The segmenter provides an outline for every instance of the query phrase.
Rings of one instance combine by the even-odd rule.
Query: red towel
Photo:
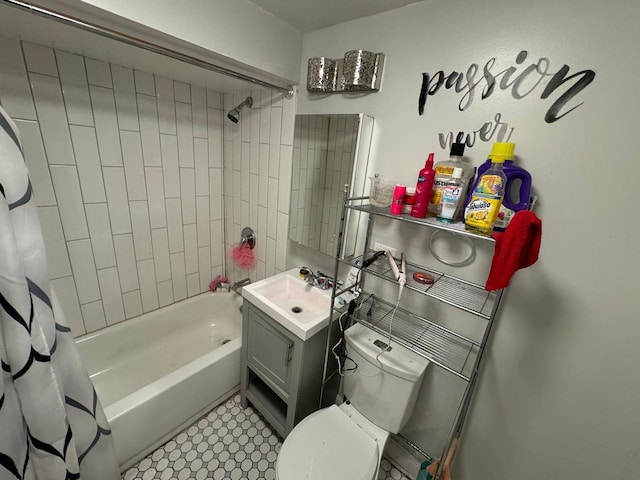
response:
[[[519,269],[528,267],[537,261],[540,249],[542,228],[540,219],[531,211],[522,210],[516,213],[511,220],[504,233],[496,233],[492,235],[496,241],[495,250],[490,272],[485,286],[486,290],[497,290],[507,287],[513,274]]]

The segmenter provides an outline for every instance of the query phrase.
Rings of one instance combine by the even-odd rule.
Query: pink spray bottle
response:
[[[416,187],[415,199],[414,204],[411,210],[411,216],[418,218],[425,218],[426,216],[431,195],[435,173],[433,169],[434,157],[434,153],[429,153],[428,158],[423,169],[420,170]]]

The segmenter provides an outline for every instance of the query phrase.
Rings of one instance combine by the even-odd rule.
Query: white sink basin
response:
[[[293,269],[243,287],[242,292],[243,297],[270,316],[284,327],[303,340],[308,339],[326,326],[331,306],[331,290],[324,290],[308,285],[299,275],[299,269]]]

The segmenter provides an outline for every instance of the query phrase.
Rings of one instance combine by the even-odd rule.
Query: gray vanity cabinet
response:
[[[241,367],[241,391],[242,403],[245,408],[250,402],[255,409],[261,413],[276,432],[284,438],[298,422],[318,408],[324,363],[326,328],[304,341],[289,331],[269,316],[245,299],[243,305],[243,321]]]
[[[254,307],[249,307],[250,319],[247,323],[247,362],[256,368],[284,392],[288,392],[291,375],[295,340],[275,327],[272,320]]]

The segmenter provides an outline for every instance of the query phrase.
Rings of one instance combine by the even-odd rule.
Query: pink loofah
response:
[[[256,263],[256,259],[252,250],[247,243],[241,246],[236,243],[232,245],[230,254],[230,258],[234,261],[239,268],[246,269],[251,269],[255,267]]]

